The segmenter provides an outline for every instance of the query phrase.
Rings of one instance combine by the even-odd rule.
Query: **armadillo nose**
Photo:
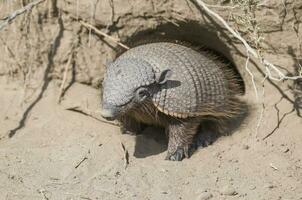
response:
[[[111,121],[115,119],[114,112],[112,110],[106,109],[102,109],[101,112],[101,116],[105,119],[109,121]]]

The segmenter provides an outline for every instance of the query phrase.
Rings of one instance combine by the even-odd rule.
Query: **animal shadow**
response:
[[[200,126],[191,146],[193,154],[195,150],[206,147],[213,144],[216,140],[222,136],[227,136],[233,134],[237,130],[238,130],[248,116],[248,105],[244,104],[243,103],[242,112],[235,117],[234,118],[222,121],[217,121],[217,119],[206,118],[201,122]],[[143,158],[159,154],[167,150],[168,142],[168,138],[165,133],[165,129],[159,127],[147,126],[142,133],[136,136],[136,142],[135,146],[134,155],[137,158]]]
[[[143,133],[136,136],[136,141],[134,153],[134,156],[138,158],[143,158],[161,153],[165,151],[166,151],[168,142],[167,137],[166,137],[164,128],[149,126],[142,132]]]

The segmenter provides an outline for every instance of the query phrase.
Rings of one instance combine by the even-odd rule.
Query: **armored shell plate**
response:
[[[172,71],[172,75],[169,79],[166,84],[162,85],[160,90],[153,96],[153,103],[160,111],[168,115],[176,117],[183,118],[209,114],[212,113],[222,112],[228,97],[228,93],[227,82],[222,69],[217,63],[206,54],[203,54],[187,47],[178,44],[162,42],[164,43],[155,43],[147,44],[132,48],[121,55],[118,59],[129,59],[131,58],[142,59],[150,64],[155,72],[159,72],[166,69],[170,69]]]

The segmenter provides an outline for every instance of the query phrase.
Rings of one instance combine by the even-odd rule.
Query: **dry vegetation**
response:
[[[216,5],[209,5],[200,0],[196,0],[196,5],[200,6],[204,11],[211,15],[224,25],[233,36],[243,43],[246,49],[247,55],[246,67],[245,68],[251,76],[255,91],[258,97],[258,92],[254,78],[253,72],[248,68],[250,56],[251,56],[259,60],[264,66],[265,76],[275,81],[281,81],[285,79],[290,79],[295,80],[301,77],[302,68],[300,63],[297,67],[297,74],[289,77],[282,68],[273,64],[264,58],[262,54],[262,49],[264,37],[261,34],[261,25],[257,19],[256,15],[256,11],[262,8],[265,3],[257,0],[232,0],[229,7]],[[20,2],[23,7],[8,14],[3,18],[0,26],[0,30],[11,23],[17,16],[23,14],[28,17],[23,18],[23,23],[19,24],[21,31],[25,29],[24,37],[27,38],[30,31],[31,16],[33,7],[37,6],[46,0],[36,0],[38,1],[28,2],[22,1]],[[9,55],[15,62],[15,67],[8,71],[10,75],[18,73],[23,81],[31,74],[33,69],[29,69],[24,66],[33,66],[24,63],[20,63],[11,49],[3,39],[1,39],[2,44],[6,47],[6,50]],[[82,21],[78,21],[89,29],[89,45],[92,31],[104,37],[104,39],[117,44],[127,49],[128,47],[119,42],[119,40],[99,30],[88,23]],[[214,10],[218,8],[232,9],[236,9],[240,8],[242,11],[241,13],[230,11],[229,19],[224,20],[218,13],[210,9],[212,6]],[[47,2],[50,12],[49,10],[49,15],[54,17],[58,15],[59,12],[56,7],[57,2],[55,0]],[[299,26],[300,22],[297,18],[296,20],[293,27],[297,35],[298,40],[298,44],[300,44],[300,52],[301,50],[301,44],[299,34]],[[2,7],[12,7],[13,3],[4,1],[1,4]],[[95,10],[91,10],[91,19],[93,19],[95,14]],[[228,20],[233,20],[232,26],[228,24]],[[65,71],[64,76],[66,80],[66,66]],[[62,75],[58,74],[55,76],[62,77]],[[112,8],[114,8],[112,1],[111,3]],[[79,6],[77,1],[77,10]],[[13,9],[5,9],[9,11]],[[75,17],[79,20],[79,16]],[[29,44],[26,48],[30,48]]]

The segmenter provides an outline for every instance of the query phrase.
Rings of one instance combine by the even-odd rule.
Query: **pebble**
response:
[[[256,186],[252,185],[250,186],[250,190],[255,190],[256,188]]]
[[[205,192],[201,194],[197,197],[197,199],[195,200],[208,200],[212,198],[213,196],[211,193]]]
[[[248,150],[250,147],[248,145],[244,145],[241,147],[245,150]]]
[[[266,187],[264,188],[272,189],[276,187],[272,184],[268,184],[264,186]]]
[[[227,185],[221,189],[221,193],[222,195],[233,196],[238,194],[235,189],[231,186],[229,185]]]

